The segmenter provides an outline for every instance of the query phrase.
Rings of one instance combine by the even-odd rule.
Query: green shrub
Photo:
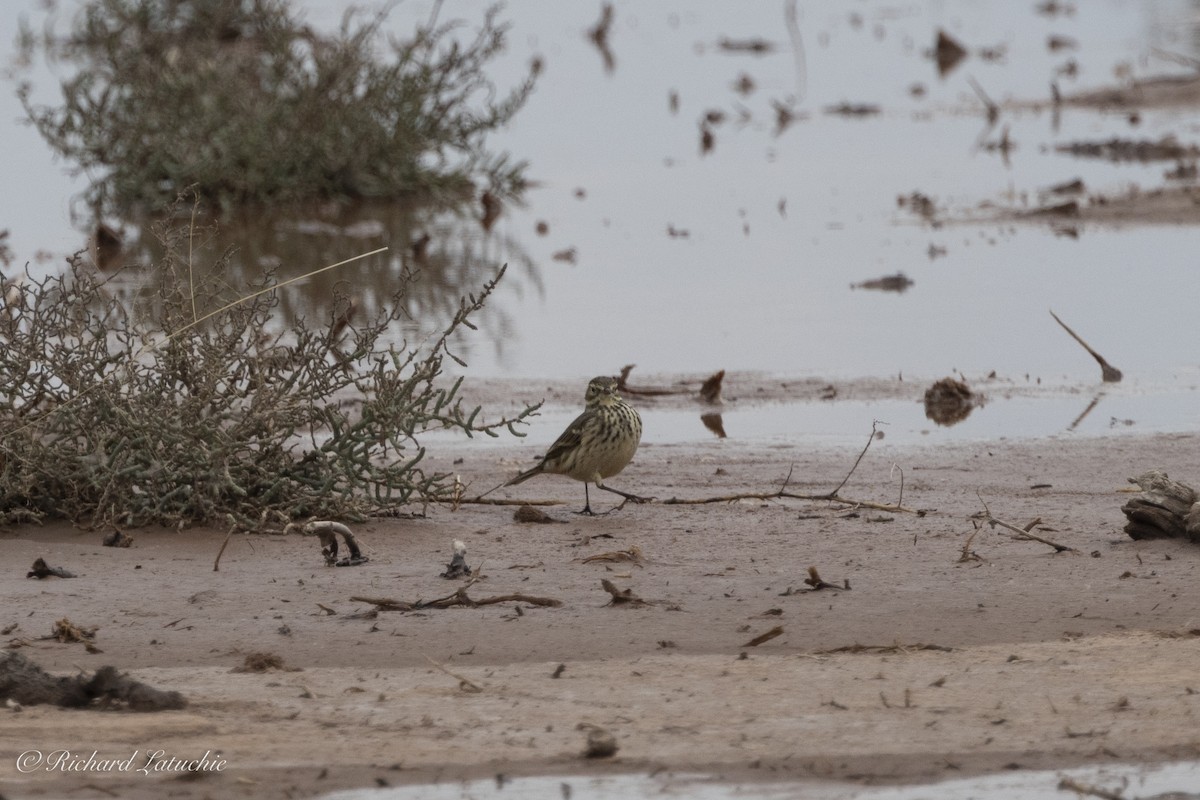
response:
[[[244,530],[277,529],[290,521],[314,516],[355,520],[409,503],[453,500],[458,487],[451,475],[424,472],[420,434],[439,427],[495,435],[522,422],[536,407],[487,423],[457,397],[461,379],[447,383],[440,374],[453,336],[485,302],[504,268],[476,295],[466,297],[442,332],[420,347],[392,344],[385,334],[403,317],[411,275],[404,275],[392,300],[365,321],[351,315],[348,296],[334,296],[328,317],[309,325],[302,318],[284,329],[274,312],[284,286],[235,304],[222,273],[229,256],[192,268],[191,230],[165,227],[159,231],[166,254],[155,273],[159,285],[147,319],[136,319],[109,291],[103,279],[76,259],[68,273],[26,283],[21,295],[10,291],[0,315],[0,523],[62,517],[91,524],[142,525],[226,524]]]

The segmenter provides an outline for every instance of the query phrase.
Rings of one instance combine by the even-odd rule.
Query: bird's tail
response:
[[[531,469],[521,473],[517,476],[503,484],[503,486],[512,486],[523,482],[537,475],[542,473],[542,469],[541,464]]]
[[[497,490],[504,487],[514,485],[522,482],[541,473],[541,467],[539,466],[522,473],[510,480],[500,484],[477,496],[474,500],[479,500]]]

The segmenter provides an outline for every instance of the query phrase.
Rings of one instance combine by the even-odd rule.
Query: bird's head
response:
[[[599,376],[592,379],[588,385],[585,396],[585,402],[588,407],[612,403],[620,399],[617,389],[618,384],[615,378],[608,376]]]

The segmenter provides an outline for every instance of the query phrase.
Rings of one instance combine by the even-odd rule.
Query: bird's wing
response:
[[[594,414],[591,410],[585,410],[575,419],[549,448],[542,460],[543,464],[557,460],[565,453],[579,446],[585,426]]]
[[[504,485],[514,485],[522,482],[541,473],[548,463],[552,463],[564,454],[579,445],[582,439],[583,430],[593,412],[585,410],[566,429],[550,447],[536,466],[520,474]]]

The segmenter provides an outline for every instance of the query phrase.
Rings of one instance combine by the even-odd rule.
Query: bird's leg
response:
[[[617,489],[606,486],[599,482],[596,483],[598,488],[614,493],[621,496],[626,500],[641,504],[653,501],[655,497],[644,497],[625,492]]]
[[[590,508],[590,499],[588,495],[587,481],[584,482],[585,490],[585,505],[584,509],[576,513],[580,515],[595,516],[594,512]]]

